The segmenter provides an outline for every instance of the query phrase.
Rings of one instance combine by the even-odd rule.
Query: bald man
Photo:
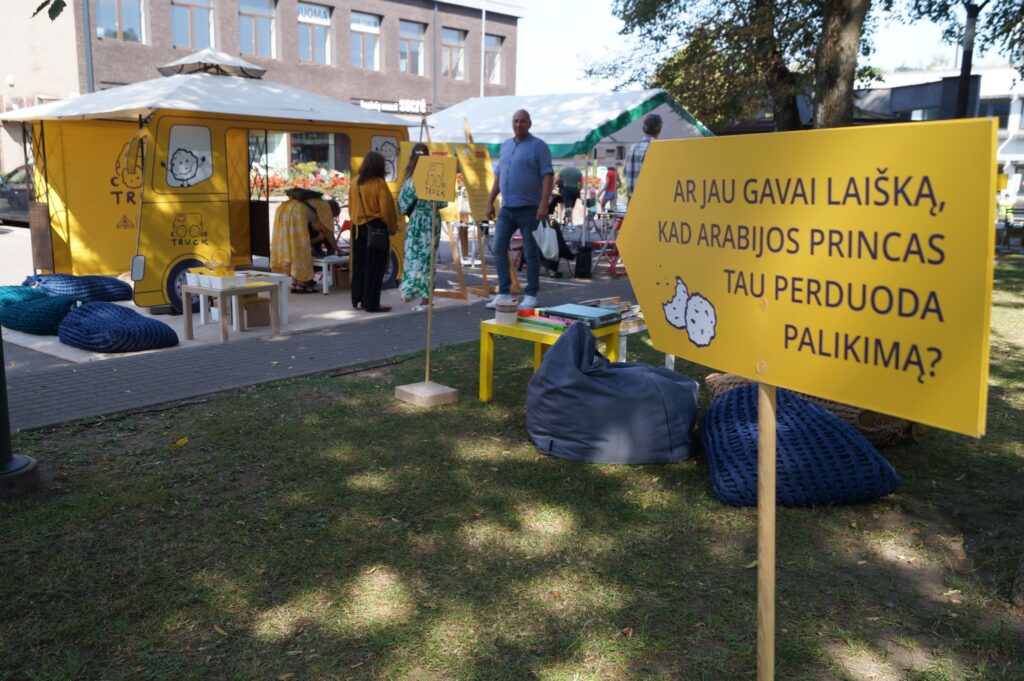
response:
[[[522,235],[527,268],[527,283],[524,296],[519,302],[519,309],[531,309],[537,307],[540,267],[540,252],[532,233],[539,222],[547,219],[554,174],[550,151],[546,143],[529,132],[532,123],[529,112],[517,109],[512,118],[513,137],[502,143],[498,164],[494,169],[495,181],[488,198],[488,219],[494,219],[494,203],[500,192],[502,203],[495,229],[494,251],[499,283],[499,294],[486,306],[493,308],[498,304],[512,303],[508,250],[513,233],[518,229]]]

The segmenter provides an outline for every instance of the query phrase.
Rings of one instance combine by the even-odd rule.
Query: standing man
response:
[[[662,118],[657,114],[651,113],[644,118],[642,126],[645,137],[642,141],[634,144],[629,148],[626,158],[624,172],[627,188],[627,202],[631,200],[647,151],[649,143],[657,139],[662,129]]]
[[[562,220],[566,223],[572,224],[572,212],[577,200],[580,198],[580,193],[582,181],[582,174],[580,170],[574,166],[570,165],[561,169],[558,175],[562,182],[562,188],[561,192],[564,211]]]
[[[529,133],[532,123],[529,112],[517,109],[512,118],[513,137],[502,142],[498,167],[494,169],[495,179],[488,200],[488,219],[495,218],[494,202],[500,192],[502,199],[502,205],[496,222],[494,248],[495,262],[499,283],[499,293],[486,307],[493,308],[499,304],[512,303],[508,250],[512,236],[517,229],[522,235],[527,267],[527,283],[525,295],[519,303],[520,310],[536,308],[540,268],[540,253],[532,233],[539,222],[547,219],[554,174],[550,151],[545,142]]]

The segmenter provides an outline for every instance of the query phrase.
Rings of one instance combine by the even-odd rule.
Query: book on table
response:
[[[586,306],[575,304],[566,304],[557,306],[538,309],[539,314],[545,317],[558,320],[585,323],[591,330],[620,323],[621,313],[616,310],[610,310],[605,308]]]
[[[525,325],[543,329],[558,331],[563,331],[567,328],[567,324],[557,320],[545,317],[533,316],[523,316],[519,318],[519,322]]]

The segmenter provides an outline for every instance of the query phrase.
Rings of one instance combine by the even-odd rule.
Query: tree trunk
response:
[[[825,0],[823,7],[823,31],[819,47],[816,68],[814,128],[838,127],[851,125],[853,114],[853,86],[864,21],[872,0]]]
[[[776,0],[754,0],[751,27],[755,32],[754,44],[757,54],[763,55],[760,66],[763,78],[772,99],[775,127],[777,131],[798,130],[802,127],[797,104],[798,82],[797,75],[790,70],[786,64],[775,33],[776,13]]]

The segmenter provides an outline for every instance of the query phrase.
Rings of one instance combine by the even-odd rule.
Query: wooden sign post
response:
[[[434,298],[433,283],[435,274],[437,253],[434,245],[438,234],[437,210],[431,205],[430,261],[430,290],[428,299],[425,377],[423,382],[395,387],[395,398],[421,406],[434,406],[458,401],[458,390],[435,383],[430,380],[430,363],[433,303]],[[421,156],[412,175],[418,200],[448,202],[455,199],[455,186],[456,159],[452,156]]]
[[[775,637],[776,386],[977,437],[985,430],[993,269],[996,126],[994,119],[964,120],[654,142],[650,147],[617,242],[656,349],[758,382],[758,680],[774,679]]]

